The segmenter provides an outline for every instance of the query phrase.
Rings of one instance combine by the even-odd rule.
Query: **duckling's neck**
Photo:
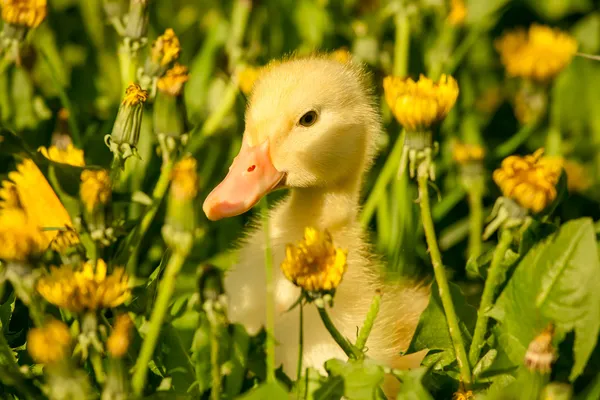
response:
[[[334,230],[339,229],[356,221],[358,209],[360,182],[357,180],[353,182],[344,182],[340,184],[325,187],[293,188],[290,195],[281,208],[280,219],[284,226],[299,226],[303,228],[307,226],[314,226],[318,228]]]

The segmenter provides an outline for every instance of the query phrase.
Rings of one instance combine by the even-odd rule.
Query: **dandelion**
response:
[[[415,132],[429,130],[436,124],[440,123],[447,115],[455,104],[459,91],[457,82],[450,76],[443,75],[437,83],[422,75],[416,83],[410,78],[405,79],[397,77],[386,77],[383,82],[386,101],[396,118],[407,131]]]
[[[338,287],[347,268],[347,252],[334,246],[332,237],[328,231],[321,232],[311,227],[306,227],[304,234],[304,239],[294,245],[290,244],[286,248],[286,257],[280,266],[286,278],[296,285],[308,292],[314,293],[331,292]]]
[[[111,274],[107,274],[107,264],[101,259],[97,259],[95,269],[92,261],[88,261],[79,269],[74,269],[68,266],[63,266],[59,268],[51,267],[51,273],[39,279],[36,290],[50,303],[75,313],[116,307],[122,304],[130,298],[130,290],[128,284],[128,276],[123,267],[116,267]]]
[[[465,391],[461,389],[453,394],[452,399],[453,400],[472,400],[474,399],[474,395],[472,391],[471,390]]]
[[[173,29],[169,28],[165,30],[164,34],[158,37],[152,46],[150,58],[153,63],[162,67],[166,67],[178,59],[181,51],[180,42]]]
[[[240,70],[237,74],[237,78],[239,87],[242,92],[247,96],[251,93],[254,86],[257,81],[263,72],[264,68],[247,66]]]
[[[81,175],[80,197],[87,211],[91,214],[98,205],[103,205],[107,203],[111,196],[111,181],[108,172],[105,170],[84,170]]]
[[[500,54],[501,60],[504,65],[509,76],[529,79],[539,82],[546,82],[556,76],[568,65],[575,54],[578,46],[576,40],[568,34],[547,26],[533,24],[528,31],[519,29],[505,33],[495,44],[496,48]]]
[[[584,192],[591,187],[592,181],[589,176],[589,173],[584,166],[576,161],[572,160],[564,160],[564,167],[567,177],[567,187],[569,192]]]
[[[171,191],[174,197],[181,201],[190,200],[196,196],[198,189],[198,178],[196,170],[197,166],[196,160],[192,157],[185,157],[174,166],[172,173],[172,178]]]
[[[112,332],[107,341],[107,349],[110,355],[114,358],[120,358],[125,355],[130,345],[131,339],[131,330],[133,323],[128,314],[121,314],[117,316]]]
[[[463,24],[466,18],[467,14],[467,9],[464,0],[451,0],[450,5],[451,5],[450,12],[447,19],[450,24],[454,26],[459,26]]]
[[[552,341],[554,333],[554,326],[550,323],[529,345],[525,355],[524,363],[527,368],[533,371],[537,371],[541,373],[546,374],[550,372],[552,363],[556,360],[556,352],[552,344]]]
[[[44,326],[39,328],[33,328],[28,332],[27,339],[27,349],[34,361],[43,364],[54,364],[65,359],[69,356],[71,345],[71,336],[68,328],[63,322],[53,319],[44,324]]]
[[[173,68],[169,69],[163,77],[158,80],[157,86],[159,91],[163,93],[167,94],[171,96],[177,96],[181,94],[183,87],[184,83],[189,80],[188,68],[184,66],[177,63]]]
[[[500,188],[504,196],[515,200],[519,205],[536,213],[545,209],[557,196],[556,184],[558,183],[562,170],[562,159],[555,157],[542,157],[543,153],[543,149],[539,149],[534,154],[523,157],[517,156],[510,156],[503,160],[501,167],[493,172],[493,179]]]
[[[84,151],[76,148],[71,144],[69,144],[64,148],[60,148],[53,145],[48,148],[44,147],[40,147],[37,151],[41,152],[44,157],[54,162],[66,164],[80,167],[85,166],[84,155]]]
[[[13,205],[17,202],[14,197],[14,189],[18,197],[18,204],[22,209],[30,223],[43,230],[42,234],[45,238],[46,247],[51,244],[53,249],[62,252],[79,242],[78,235],[74,232],[71,218],[44,176],[32,160],[27,159],[17,166],[17,171],[9,172],[9,178],[13,183],[3,182],[3,189],[11,187],[12,195],[8,195],[6,190],[0,190],[0,208],[5,208],[9,205]]]
[[[349,63],[351,61],[352,57],[351,53],[345,48],[341,48],[334,51],[330,54],[330,58],[343,64]]]
[[[455,162],[462,165],[474,162],[482,161],[485,155],[485,150],[482,146],[474,144],[455,143],[452,150],[452,156]]]
[[[2,19],[8,24],[30,28],[35,28],[40,25],[47,15],[47,0],[4,0],[1,2],[2,8]]]
[[[132,83],[127,87],[125,96],[122,102],[122,106],[123,105],[131,107],[145,102],[148,98],[148,92],[142,89],[138,84]]]
[[[47,248],[48,242],[38,227],[30,221],[22,210],[16,208],[0,209],[0,259],[7,261],[26,261],[39,255]]]

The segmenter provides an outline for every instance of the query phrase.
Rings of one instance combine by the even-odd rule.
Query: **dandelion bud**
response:
[[[196,226],[196,216],[194,204],[194,200],[198,191],[198,178],[196,170],[196,160],[189,156],[184,158],[175,165],[172,172],[172,181],[168,198],[166,219],[162,231],[166,243],[177,252],[188,253],[192,247]]]
[[[86,211],[85,216],[88,229],[93,240],[99,242],[103,245],[107,246],[115,239],[113,235],[113,230],[110,226],[111,215],[109,208],[104,206],[110,201],[112,193],[111,186],[111,180],[107,170],[84,170],[81,175],[80,198]]]
[[[29,331],[27,337],[27,349],[31,356],[37,363],[48,364],[53,364],[63,360],[69,356],[71,345],[71,336],[68,328],[63,322],[53,319],[46,323],[42,328],[34,328]]]
[[[178,59],[181,51],[180,42],[173,29],[169,28],[165,30],[165,32],[154,41],[150,54],[145,63],[144,74],[150,77],[158,77],[162,76],[169,66]]]
[[[452,156],[455,162],[461,165],[464,165],[475,162],[481,162],[485,155],[485,150],[482,146],[474,144],[455,143],[452,150]]]
[[[189,80],[188,69],[184,65],[176,64],[175,66],[166,72],[165,76],[158,80],[158,88],[159,92],[175,97],[180,95],[183,88],[183,84]]]
[[[103,7],[106,14],[109,20],[116,19],[120,19],[124,17],[127,13],[127,3],[123,0],[103,0]]]
[[[128,314],[121,314],[117,316],[112,332],[107,341],[107,349],[110,355],[114,358],[121,358],[127,353],[131,340],[131,330],[133,323]]]
[[[146,38],[148,26],[148,6],[149,0],[131,0],[129,11],[127,17],[127,24],[125,28],[125,37],[126,37],[133,41],[142,41]]]
[[[138,143],[142,120],[143,106],[148,97],[148,93],[137,84],[131,83],[126,91],[126,94],[119,109],[115,123],[111,134],[105,137],[105,142],[115,157],[121,161],[121,168],[126,159],[138,153],[136,147]]]
[[[450,5],[450,11],[448,15],[447,20],[450,25],[457,26],[463,25],[467,15],[467,9],[464,0],[451,0]]]
[[[556,352],[552,344],[552,341],[554,333],[554,326],[551,324],[546,328],[530,343],[526,353],[524,362],[526,367],[531,370],[545,374],[550,373],[552,364],[556,358]]]
[[[200,300],[202,304],[208,301],[216,302],[223,293],[224,295],[223,274],[219,268],[209,264],[207,264],[200,267],[199,270],[198,288],[200,295]]]
[[[295,244],[289,244],[286,248],[286,257],[280,266],[286,278],[296,285],[315,297],[319,297],[325,294],[332,294],[339,285],[347,268],[347,252],[334,246],[332,237],[328,231],[321,232],[311,227],[306,227],[303,240]]]

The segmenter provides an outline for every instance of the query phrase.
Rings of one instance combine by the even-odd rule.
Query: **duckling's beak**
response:
[[[277,170],[271,160],[268,139],[260,145],[250,146],[244,139],[240,152],[234,160],[225,179],[209,194],[203,205],[203,210],[208,218],[213,221],[242,214],[250,209],[265,195],[277,187],[284,177],[284,173]]]

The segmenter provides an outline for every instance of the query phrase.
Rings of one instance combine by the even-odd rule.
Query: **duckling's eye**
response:
[[[306,113],[300,118],[299,123],[301,125],[305,127],[309,127],[313,125],[317,120],[318,115],[316,111],[312,110]]]

